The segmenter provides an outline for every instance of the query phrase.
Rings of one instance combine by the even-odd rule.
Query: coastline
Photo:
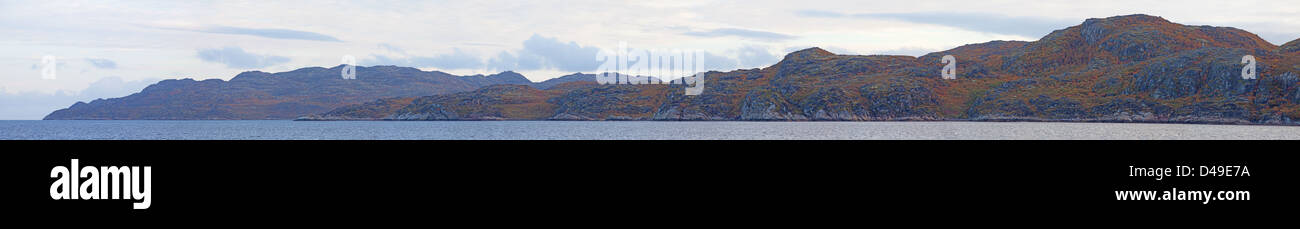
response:
[[[1119,124],[1133,123],[1142,124],[1177,124],[1210,125],[1255,126],[1300,126],[1298,122],[1280,123],[1260,123],[1237,119],[1232,120],[1210,119],[1154,120],[1132,119],[1052,119],[1030,118],[991,118],[969,119],[930,119],[914,118],[867,120],[716,120],[694,119],[690,120],[640,119],[605,119],[601,120],[543,119],[444,119],[426,120],[404,119],[376,119],[342,118],[301,117],[291,121],[318,122],[345,121],[391,121],[395,122],[442,121],[583,121],[606,122],[624,122],[633,121],[656,122],[927,122],[1023,122],[1046,123],[1096,123]]]

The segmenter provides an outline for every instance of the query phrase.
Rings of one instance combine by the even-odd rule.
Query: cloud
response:
[[[0,89],[0,106],[7,109],[0,109],[0,120],[27,120],[40,119],[54,110],[65,108],[79,101],[89,102],[95,99],[123,97],[140,91],[144,88],[160,80],[158,79],[148,79],[129,81],[116,77],[104,77],[92,83],[86,88],[78,92],[70,93],[61,90],[54,93],[24,92],[20,93],[8,93]]]
[[[63,58],[56,56],[54,66],[57,71],[63,71],[72,69],[74,65],[80,65],[79,63],[67,61]],[[38,71],[43,70],[47,63],[45,63],[43,57],[39,57],[32,59],[35,63],[30,66],[30,70],[36,70]]]
[[[429,56],[419,56],[397,57],[375,54],[369,59],[362,61],[361,65],[392,65],[422,67],[433,67],[443,69],[483,69],[501,71],[557,70],[571,72],[595,71],[600,63],[595,60],[596,55],[601,49],[590,46],[584,46],[574,42],[563,42],[556,38],[534,34],[522,42],[522,48],[512,51],[500,51],[493,57],[483,59],[460,49],[453,49],[452,53]],[[380,49],[391,53],[402,54],[407,53],[400,48],[387,44],[381,44]]]
[[[488,60],[487,67],[494,70],[528,70],[551,69],[574,72],[592,71],[596,70],[600,63],[595,58],[600,49],[595,47],[579,45],[575,42],[563,42],[556,39],[535,34],[523,42],[523,48],[514,53],[502,52],[495,57]]]
[[[87,101],[102,98],[113,98],[126,96],[140,91],[146,87],[161,80],[154,78],[147,79],[128,81],[119,77],[111,76],[102,78],[92,83],[85,89],[77,93],[80,100]]]
[[[229,46],[224,48],[214,49],[204,49],[198,51],[197,56],[204,61],[223,64],[230,68],[241,69],[249,69],[262,68],[287,62],[291,59],[282,56],[264,55],[249,53],[238,47]]]
[[[458,49],[453,49],[453,53],[429,56],[391,57],[387,55],[378,54],[372,55],[370,59],[361,60],[359,64],[364,65],[390,65],[412,67],[422,68],[427,67],[442,69],[478,69],[483,67],[483,61],[479,58],[471,54]],[[400,50],[395,47],[389,46],[393,49]]]
[[[489,59],[486,65],[488,69],[501,71],[506,70],[537,70],[543,68],[544,61],[541,56],[535,55],[518,56],[509,52],[502,51],[495,57]]]
[[[835,18],[839,18],[849,16],[844,14],[836,12],[819,10],[802,10],[796,12],[797,15],[807,17]]]
[[[766,41],[780,41],[793,39],[798,37],[779,33],[744,29],[734,28],[720,28],[707,31],[690,31],[682,33],[684,35],[700,37],[735,37]]]
[[[188,29],[180,29],[198,32],[223,34],[246,35],[280,39],[308,40],[317,41],[342,42],[340,40],[331,36],[313,32],[284,29],[242,28],[244,27],[216,26],[207,26],[203,27]]]
[[[1232,27],[1245,30],[1253,33],[1265,40],[1276,45],[1281,45],[1294,40],[1300,37],[1300,32],[1294,30],[1295,25],[1284,22],[1271,21],[1263,22],[1248,22],[1244,21],[1222,22],[1199,20],[1193,20],[1182,24],[1191,25],[1201,25],[1224,26]]]
[[[601,63],[595,59],[600,49],[592,46],[583,46],[574,42],[563,42],[557,39],[534,34],[527,40],[523,42],[523,48],[514,52],[500,52],[496,56],[487,60],[485,67],[491,70],[502,71],[506,70],[523,71],[548,69],[572,72],[595,72]],[[742,62],[732,57],[706,52],[699,53],[704,60],[704,70],[718,70],[727,71],[736,69]],[[765,61],[769,64],[775,63],[776,57],[772,57],[765,49],[757,46],[738,50],[737,53],[743,56],[745,65],[761,66]]]
[[[917,57],[925,55],[931,53],[936,52],[941,50],[916,47],[902,47],[900,48],[878,51],[873,54],[884,55],[904,55]]]
[[[505,45],[497,43],[475,42],[461,42],[460,45],[469,46],[474,46],[493,47],[503,47],[507,45]]]
[[[452,53],[426,57],[419,56],[401,57],[376,54],[365,60],[361,61],[360,65],[391,65],[463,70],[468,69],[476,70],[481,69],[496,71],[516,71],[555,70],[567,72],[595,72],[601,63],[595,59],[600,49],[593,46],[584,46],[574,42],[565,42],[555,38],[538,35],[534,35],[522,42],[523,47],[513,51],[502,51],[485,60],[456,48]],[[709,52],[700,53],[704,63],[704,69],[728,71],[743,67],[763,67],[776,63],[780,57],[770,52],[764,46],[749,45],[725,52],[732,55],[720,55]],[[394,53],[401,49],[396,47],[381,45],[381,48]]]
[[[769,66],[779,61],[781,57],[775,55],[768,51],[766,47],[754,45],[745,45],[738,49],[737,50],[737,57],[739,61],[739,65],[737,66],[748,68]]]
[[[410,61],[406,58],[396,58],[390,57],[386,55],[381,55],[377,54],[371,56],[371,58],[358,61],[358,64],[365,66],[391,65],[400,66],[409,66]]]
[[[582,46],[574,42],[564,43],[555,38],[544,37],[535,34],[523,42],[524,47],[519,53],[522,60],[533,61],[527,58],[530,54],[541,58],[542,66],[565,71],[590,71],[596,69],[599,64],[594,58],[601,49],[594,47]]]
[[[1260,32],[1262,33],[1257,33],[1257,35],[1269,42],[1278,45],[1282,45],[1286,43],[1297,39],[1297,37],[1300,37],[1300,33],[1290,32]]]
[[[382,50],[394,53],[401,54],[405,55],[407,53],[402,49],[387,43],[382,43],[377,46]]]
[[[34,92],[9,93],[0,90],[0,106],[6,109],[0,109],[0,120],[35,120],[43,118],[46,115],[55,110],[65,108],[79,100],[61,90],[51,94]]]
[[[737,69],[738,61],[734,59],[727,57],[713,54],[709,52],[702,52],[700,57],[703,57],[704,66],[705,70],[729,71]]]
[[[483,67],[483,62],[477,57],[471,54],[464,52],[459,49],[453,49],[453,52],[449,54],[442,54],[430,57],[413,57],[409,60],[415,67],[432,67],[442,69],[477,69]]]
[[[937,12],[893,13],[858,14],[848,14],[830,11],[812,10],[796,11],[796,15],[805,17],[822,18],[872,19],[881,20],[895,20],[923,24],[929,24],[959,28],[973,31],[1024,36],[1029,37],[1041,37],[1057,29],[1080,23],[1083,20],[1068,20],[1038,17],[1017,17],[985,13],[959,13]]]
[[[114,61],[106,59],[92,58],[87,58],[86,61],[96,68],[107,69],[114,69],[118,66],[117,65]]]
[[[860,53],[849,49],[836,46],[815,46],[822,49],[838,55],[861,55]],[[806,49],[816,47],[814,46],[791,46],[787,47],[783,50],[786,54]]]

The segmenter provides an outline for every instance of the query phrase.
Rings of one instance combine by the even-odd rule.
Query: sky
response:
[[[508,1],[486,0],[444,1],[289,1],[118,1],[0,0],[0,69],[10,70],[0,76],[0,119],[36,119],[75,102],[129,95],[162,78],[229,79],[243,71],[279,72],[314,66],[330,67],[339,65],[344,56],[353,56],[359,65],[398,65],[465,75],[516,71],[535,81],[595,70],[594,55],[599,49],[614,49],[622,42],[637,48],[705,50],[709,69],[722,70],[766,67],[780,60],[786,53],[809,47],[820,47],[839,54],[882,54],[918,56],[963,45],[998,40],[1036,40],[1054,30],[1076,25],[1087,19],[1140,13],[1160,16],[1179,24],[1239,27],[1278,45],[1300,38],[1300,4],[1288,1],[1195,0],[1163,1],[1122,0],[1072,1],[1036,0],[956,1],[787,1],[746,0],[730,1],[692,0],[644,1]],[[54,56],[52,65],[45,59]]]

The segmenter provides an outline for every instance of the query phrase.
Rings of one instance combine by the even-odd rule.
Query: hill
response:
[[[918,57],[874,55],[838,55],[816,47],[791,53],[776,64],[767,68],[705,73],[708,88],[700,96],[683,96],[681,85],[605,85],[571,82],[555,88],[532,88],[508,98],[504,94],[479,91],[421,97],[394,113],[361,117],[334,116],[328,119],[313,115],[302,120],[373,119],[396,120],[446,120],[467,119],[636,120],[696,120],[831,121],[918,120],[1136,122],[1214,123],[1227,124],[1295,124],[1300,115],[1300,59],[1297,55],[1297,41],[1277,47],[1244,30],[1222,27],[1181,25],[1150,15],[1131,15],[1086,20],[1082,24],[1058,30],[1034,42],[998,41],[967,45]],[[958,58],[958,80],[940,80],[941,56],[952,55]],[[1241,79],[1242,59],[1247,54],[1258,58],[1258,79]],[[480,110],[464,108],[445,109],[460,106],[502,107],[511,106],[518,110],[485,114]],[[465,97],[486,97],[469,104]],[[502,90],[490,87],[481,90]]]
[[[383,98],[398,97],[412,97],[468,91],[494,84],[517,84],[532,85],[530,81],[517,73],[509,72],[486,76],[458,76],[436,71],[422,71],[414,68],[390,66],[356,67],[356,79],[343,79],[341,75],[343,65],[332,68],[303,68],[288,72],[270,73],[255,71],[241,73],[228,81],[213,79],[198,81],[190,79],[164,80],[149,86],[140,92],[122,98],[100,99],[87,103],[79,102],[68,108],[55,111],[45,117],[46,120],[67,119],[157,119],[180,120],[241,119],[293,119],[304,115],[325,112],[347,105],[364,103]]]

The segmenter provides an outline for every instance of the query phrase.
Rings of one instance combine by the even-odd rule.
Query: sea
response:
[[[1190,140],[1263,140],[1300,139],[1300,127],[1292,126],[1115,123],[997,122],[800,122],[686,121],[324,121],[251,120],[195,121],[124,120],[0,120],[0,139],[9,140],[950,140],[1104,140],[1115,139],[1132,140],[1165,139]]]

